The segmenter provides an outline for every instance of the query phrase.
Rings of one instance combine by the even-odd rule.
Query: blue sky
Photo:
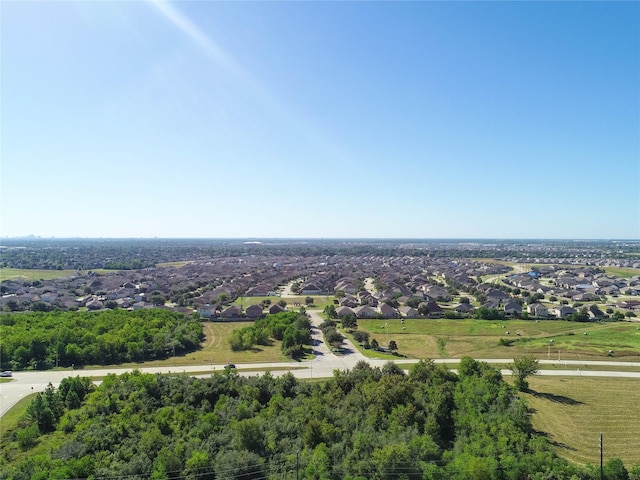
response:
[[[1,33],[1,236],[112,237],[273,237],[518,238],[640,238],[640,2],[147,2],[33,2],[1,1]]]

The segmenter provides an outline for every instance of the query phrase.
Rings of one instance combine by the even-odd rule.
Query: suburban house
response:
[[[309,283],[302,286],[300,292],[303,295],[317,295],[322,293],[322,289],[317,285],[313,283]]]
[[[565,305],[566,306],[560,306],[555,308],[550,311],[551,314],[556,316],[558,318],[564,318],[571,315],[577,311],[573,308]]]
[[[355,312],[351,308],[346,306],[341,306],[336,308],[336,313],[338,317],[343,317],[350,314],[354,314],[355,316]]]
[[[540,303],[533,303],[535,304],[528,305],[527,310],[528,313],[536,317],[547,318],[549,314],[548,308],[544,305]]]
[[[589,318],[593,320],[597,320],[601,319],[605,317],[605,313],[600,310],[596,304],[592,305],[588,308],[588,314]]]
[[[286,309],[277,303],[275,304],[270,305],[268,310],[271,315],[284,312],[285,310]]]
[[[516,301],[514,300],[510,300],[504,304],[504,312],[507,317],[517,316],[521,315],[522,311],[522,305]]]
[[[444,313],[442,309],[437,303],[433,302],[424,302],[420,304],[419,308],[422,307],[426,307],[428,311],[427,316],[427,317],[432,318],[440,318],[442,317]]]
[[[252,287],[247,290],[245,294],[245,296],[269,296],[270,293],[272,289],[268,286],[264,285],[257,285],[259,286]]]
[[[245,309],[245,313],[246,317],[251,318],[259,318],[263,316],[263,306],[259,304],[254,304],[249,306]]]
[[[209,304],[202,306],[198,309],[198,313],[200,317],[200,318],[209,319],[215,316],[217,305],[212,305]]]
[[[417,309],[414,308],[409,306],[402,306],[398,308],[398,310],[402,317],[409,318],[416,318],[420,316]]]
[[[454,311],[461,314],[468,314],[473,313],[474,309],[473,305],[469,303],[461,303],[454,308]]]
[[[384,318],[397,318],[398,316],[398,311],[393,307],[385,303],[381,303],[378,308],[381,314]]]
[[[357,318],[374,318],[376,317],[377,311],[373,308],[369,306],[365,305],[366,306],[362,306],[354,308],[353,311],[355,314]]]
[[[234,319],[241,318],[242,316],[242,311],[240,307],[235,305],[231,305],[223,310],[220,314],[220,318],[225,319]]]

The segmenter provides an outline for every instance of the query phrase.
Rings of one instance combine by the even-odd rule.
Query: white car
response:
[[[1,372],[0,373],[0,377],[12,377],[12,371],[3,371]]]

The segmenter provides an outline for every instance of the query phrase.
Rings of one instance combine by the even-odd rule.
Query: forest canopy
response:
[[[526,406],[493,366],[464,358],[458,375],[425,360],[414,366],[408,375],[392,363],[376,369],[363,362],[350,371],[335,371],[333,378],[321,383],[298,382],[290,373],[276,379],[269,374],[246,379],[231,371],[200,380],[183,375],[127,374],[107,377],[93,392],[78,380],[43,393],[16,430],[5,433],[0,458],[0,478],[15,479],[83,478],[234,479],[298,478],[311,479],[534,479],[591,478],[584,467],[573,466],[555,456],[544,436],[533,430]]]
[[[2,316],[0,327],[1,355],[1,368],[18,370],[27,369],[46,369],[58,366],[97,364],[105,365],[159,359],[192,351],[198,348],[203,334],[200,322],[183,314],[157,309],[145,309],[136,311],[108,310],[97,312],[64,312],[60,311],[11,314]]]

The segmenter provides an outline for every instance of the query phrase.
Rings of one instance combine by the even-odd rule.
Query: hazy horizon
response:
[[[1,67],[0,235],[6,237],[33,235],[61,238],[480,238],[640,239],[640,2],[176,2],[145,1],[2,2],[0,15]]]

